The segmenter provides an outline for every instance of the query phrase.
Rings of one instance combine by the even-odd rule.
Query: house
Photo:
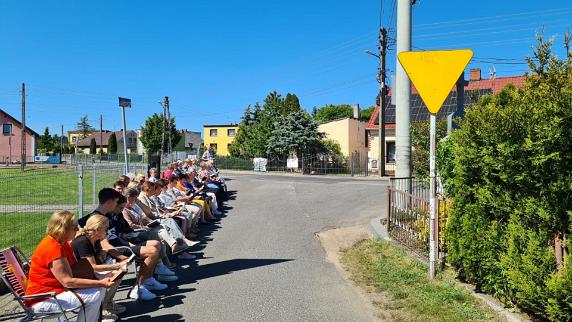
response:
[[[204,125],[204,146],[211,146],[217,155],[222,156],[226,156],[230,155],[229,149],[238,131],[239,126],[236,124],[228,124],[224,125]]]
[[[115,133],[117,144],[117,154],[123,154],[123,141],[124,143],[123,135],[123,131],[117,131],[113,132],[105,130],[103,131],[96,131],[87,137],[77,142],[76,147],[76,153],[90,154],[91,139],[94,138],[96,143],[97,148],[96,151],[99,152],[100,146],[105,154],[108,152],[108,148],[109,138],[111,133]],[[128,153],[137,153],[137,148],[138,136],[136,131],[128,130],[127,133],[127,145]]]
[[[481,79],[481,69],[476,69],[471,69],[468,83],[464,86],[465,107],[473,105],[479,100],[481,96],[495,94],[501,91],[507,84],[512,84],[518,87],[522,87],[526,76],[495,77],[497,78]],[[387,99],[388,104],[385,110],[385,148],[386,172],[392,173],[395,161],[395,106],[391,101],[391,91]],[[368,153],[370,162],[369,166],[372,171],[377,171],[379,147],[379,105],[375,110],[370,119],[367,126],[367,132],[369,152]],[[412,88],[410,117],[411,122],[428,121],[430,115],[424,103],[415,88]],[[457,111],[457,97],[456,88],[453,88],[437,115],[438,118],[447,116]]]
[[[67,139],[69,143],[70,144],[74,145],[82,139],[83,139],[83,132],[79,131],[68,131],[67,134]],[[90,134],[92,133],[88,133],[88,135]]]
[[[332,121],[319,125],[318,130],[325,134],[325,139],[330,139],[336,142],[340,145],[342,154],[349,157],[352,153],[357,152],[363,156],[367,155],[368,149],[367,131],[366,130],[368,123],[353,117],[349,117]]]
[[[19,163],[21,162],[22,146],[22,123],[6,112],[0,109],[0,123],[2,126],[2,133],[0,136],[0,162]],[[25,134],[26,160],[28,161],[33,160],[36,153],[36,141],[40,139],[40,135],[28,127],[26,126],[24,136]]]

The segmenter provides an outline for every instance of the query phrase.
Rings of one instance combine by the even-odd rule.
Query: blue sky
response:
[[[45,125],[58,132],[61,123],[67,131],[72,129],[82,115],[88,115],[93,126],[99,127],[99,115],[103,114],[105,129],[118,130],[122,124],[116,96],[131,97],[134,107],[127,112],[128,128],[139,128],[148,116],[161,110],[159,103],[165,95],[170,97],[172,114],[176,117],[178,127],[201,131],[203,124],[238,122],[246,106],[262,100],[272,89],[284,94],[289,92],[297,94],[306,109],[327,104],[358,103],[364,108],[373,104],[378,86],[375,79],[377,60],[363,53],[365,49],[376,50],[378,29],[380,22],[380,1],[369,0],[339,1],[314,0],[186,1],[126,1],[109,0],[87,1],[26,1],[0,0],[0,108],[20,118],[20,83],[27,84],[27,120],[29,126],[42,134]],[[527,69],[520,59],[529,54],[535,31],[544,26],[546,36],[556,36],[556,52],[562,56],[562,35],[572,24],[572,3],[567,0],[536,1],[528,0],[479,1],[421,0],[415,5],[413,13],[413,45],[421,49],[472,48],[476,58],[469,67],[481,67],[485,78],[494,64],[498,76],[520,74]],[[395,18],[393,0],[383,0],[383,23],[395,27]],[[395,51],[389,51],[388,68],[395,71]]]

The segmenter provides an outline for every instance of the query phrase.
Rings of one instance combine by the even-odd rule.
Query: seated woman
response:
[[[36,312],[53,312],[59,309],[58,303],[64,309],[70,309],[80,306],[77,321],[99,322],[101,304],[104,297],[104,288],[111,288],[114,284],[108,276],[98,280],[77,278],[73,277],[71,268],[76,262],[70,242],[74,237],[79,228],[74,214],[68,211],[59,211],[54,213],[48,221],[47,234],[38,245],[31,258],[28,284],[25,295],[31,295],[48,292],[55,292],[57,295],[55,300],[51,298],[46,300],[40,299],[27,300],[26,303]]]
[[[121,269],[126,270],[128,264],[127,259],[117,262],[106,253],[102,248],[101,241],[105,240],[108,233],[109,221],[105,216],[96,214],[89,217],[84,227],[82,227],[71,244],[75,255],[77,259],[85,258],[92,266],[97,278],[102,278],[110,271],[115,271]],[[119,318],[114,314],[108,309],[113,308],[113,298],[121,281],[119,281],[106,291],[103,303],[102,317],[105,319],[114,320]]]

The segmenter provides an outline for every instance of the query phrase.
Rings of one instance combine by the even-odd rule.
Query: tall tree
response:
[[[86,137],[96,129],[94,128],[90,125],[89,120],[87,115],[84,115],[76,125],[76,130],[80,132],[81,133],[81,137],[82,139]]]
[[[246,109],[241,119],[241,124],[246,125],[248,125],[247,126],[252,124],[254,120],[253,118],[252,111],[249,104]]]
[[[141,130],[141,140],[147,152],[157,152],[161,151],[161,145],[163,130],[163,122],[164,116],[156,113],[151,116],[145,121],[145,126]],[[172,140],[171,141],[172,144],[171,149],[180,141],[182,137],[180,133],[176,128],[175,119],[171,117],[171,128],[167,130],[170,131]],[[166,151],[168,147],[168,140],[165,140],[163,148]],[[169,132],[167,132],[166,137],[168,136]]]
[[[300,110],[281,117],[277,121],[268,141],[267,152],[268,156],[285,157],[290,153],[295,152],[299,155],[302,153],[315,153],[320,152],[323,148],[322,140],[324,135],[318,131],[318,125],[306,111]]]
[[[90,143],[90,154],[96,154],[97,147],[95,138],[92,137]]]
[[[117,139],[115,133],[116,132],[114,132],[110,134],[108,141],[108,153],[111,154],[116,154],[117,152]]]
[[[53,150],[53,142],[52,137],[49,132],[49,128],[47,127],[46,126],[44,133],[40,138],[39,150],[43,151],[44,152],[49,152]]]
[[[320,124],[326,123],[335,120],[354,116],[353,115],[353,109],[350,105],[346,104],[334,105],[331,104],[318,108],[316,115],[314,119]]]

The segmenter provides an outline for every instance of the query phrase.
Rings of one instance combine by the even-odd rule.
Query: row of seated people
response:
[[[36,312],[53,312],[60,308],[67,309],[79,307],[77,321],[114,321],[126,311],[126,307],[112,301],[121,281],[119,272],[126,271],[130,260],[136,258],[139,263],[135,285],[129,292],[129,298],[142,301],[151,300],[157,297],[156,292],[169,288],[166,283],[178,280],[173,259],[184,260],[196,259],[188,251],[198,246],[197,238],[201,225],[220,221],[222,203],[225,197],[222,185],[216,183],[210,187],[192,172],[172,174],[168,179],[149,180],[137,179],[133,181],[123,176],[115,183],[113,188],[103,188],[98,195],[99,205],[92,213],[79,219],[70,211],[56,211],[47,222],[47,234],[38,245],[31,258],[26,296],[55,291],[56,299],[39,298],[25,301]],[[74,269],[87,260],[92,275],[78,274]],[[219,178],[211,177],[207,183],[215,183]]]

